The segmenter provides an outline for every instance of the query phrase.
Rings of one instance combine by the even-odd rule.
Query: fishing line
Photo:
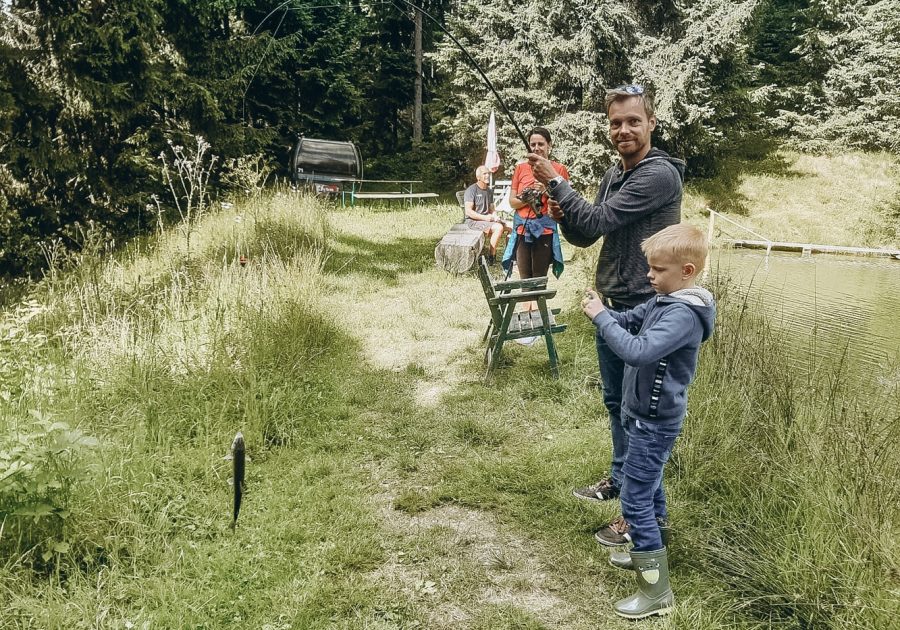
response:
[[[301,4],[291,7],[287,7],[286,11],[298,11],[302,9],[338,8],[363,8],[363,3],[356,4],[348,3],[338,3],[336,4],[312,5]],[[268,18],[283,7],[292,3],[295,0],[288,0],[271,11],[257,26],[251,35],[255,35]],[[391,0],[379,0],[381,1],[369,2],[364,6],[371,6],[389,4]]]
[[[476,61],[457,38],[435,17],[414,3],[408,0],[387,0],[387,1],[367,3],[370,6],[376,4],[391,4],[400,12],[406,14],[396,2],[401,2],[431,20],[442,32],[448,36],[478,73],[494,96],[524,144],[527,152],[531,151],[529,142],[504,101],[495,88],[493,84]],[[278,26],[272,36],[273,40],[288,11],[293,10],[335,7],[360,8],[362,4],[357,5],[347,4],[315,5],[297,5],[293,7],[287,7],[295,0],[287,0],[268,13],[254,30],[252,35],[256,35],[264,23],[274,14],[285,7],[285,12]],[[271,40],[256,66],[242,96],[242,119],[244,118],[247,92],[261,65],[271,45]]]
[[[512,115],[505,102],[495,88],[493,84],[477,62],[461,43],[439,20],[419,6],[408,0],[389,0],[385,2],[371,2],[368,6],[391,3],[401,13],[406,14],[396,2],[400,2],[425,16],[445,34],[447,35],[470,63],[493,94],[505,114],[512,124],[526,148],[526,152],[531,153],[531,148],[527,138]],[[255,35],[269,17],[282,8],[286,7],[285,12],[278,26],[272,36],[273,40],[276,34],[289,10],[295,10],[345,6],[349,8],[359,8],[363,5],[340,4],[334,5],[298,5],[294,7],[287,7],[294,0],[288,0],[272,10],[257,26],[251,35]],[[246,95],[252,81],[271,45],[271,40],[244,91],[242,109],[242,120],[246,101]],[[524,230],[520,238],[524,239],[527,230],[531,212],[524,220]],[[512,268],[511,264],[505,278],[510,278]],[[514,259],[519,244],[517,240],[513,254]]]
[[[259,61],[254,69],[253,73],[244,90],[242,97],[242,121],[245,117],[246,105],[246,97],[253,80],[258,72],[265,57],[274,41],[278,31],[283,23],[285,18],[287,15],[287,9],[282,16],[265,49]],[[269,15],[264,18],[263,22],[274,13],[274,9]],[[253,34],[254,36],[262,24],[262,21]],[[287,2],[281,5],[279,6],[284,6]]]
[[[531,148],[527,138],[513,117],[505,102],[496,90],[490,80],[475,60],[455,36],[434,17],[426,11],[409,0],[391,0],[394,5],[398,1],[420,12],[427,17],[442,31],[446,34],[466,57],[481,77],[499,103],[507,117],[513,125],[526,148],[526,153],[531,153]],[[523,232],[517,239],[513,248],[512,257],[515,261],[520,243],[524,240],[528,231],[528,226],[532,212],[529,212],[524,219]],[[511,276],[512,268],[511,263],[504,279],[508,280]],[[539,210],[533,207],[533,212],[539,217]]]
[[[242,97],[242,121],[245,117],[246,105],[246,96],[252,83],[282,24],[289,11],[308,10],[326,8],[361,8],[362,4],[352,4],[346,3],[315,5],[298,5],[293,7],[287,6],[295,0],[287,0],[275,8],[260,21],[257,26],[251,34],[251,37],[256,35],[265,22],[274,14],[281,9],[285,7],[285,12],[282,16],[280,21],[274,32],[272,33],[270,41],[255,67],[254,71],[243,92]],[[381,0],[383,1],[370,3],[370,5],[381,5],[390,3],[390,0]]]

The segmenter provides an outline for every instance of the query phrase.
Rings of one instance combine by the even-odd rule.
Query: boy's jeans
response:
[[[661,424],[642,422],[623,414],[623,423],[628,435],[628,449],[623,468],[624,480],[620,496],[622,514],[630,526],[630,533],[635,551],[656,551],[663,547],[657,519],[667,520],[666,500],[662,485],[664,464],[668,461],[675,442],[681,430],[682,420]]]
[[[608,410],[612,443],[612,459],[610,475],[615,486],[621,488],[623,481],[622,469],[628,446],[628,436],[623,426],[621,414],[621,404],[625,363],[612,350],[597,332],[596,337],[596,344],[603,390],[603,396],[604,404]]]

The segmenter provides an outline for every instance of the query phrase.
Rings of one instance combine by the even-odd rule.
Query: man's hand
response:
[[[507,222],[498,214],[494,212],[483,216],[481,220],[493,223],[500,223],[504,228],[509,227]]]
[[[592,289],[587,289],[581,303],[582,309],[585,315],[592,321],[600,312],[606,310],[598,294]]]
[[[532,168],[535,179],[545,185],[554,177],[559,174],[554,169],[550,160],[534,153],[528,153],[526,156]]]
[[[564,213],[561,207],[557,201],[551,198],[549,198],[548,204],[549,214],[551,218],[557,222],[561,221],[564,215]]]

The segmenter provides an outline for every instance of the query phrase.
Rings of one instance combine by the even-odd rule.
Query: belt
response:
[[[633,306],[617,300],[604,296],[601,299],[602,303],[607,307],[618,311],[633,308]]]

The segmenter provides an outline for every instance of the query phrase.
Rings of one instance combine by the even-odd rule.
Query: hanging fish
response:
[[[231,454],[233,469],[233,487],[234,491],[233,500],[233,521],[231,527],[233,530],[236,525],[241,505],[242,497],[244,489],[245,465],[246,460],[244,439],[242,433],[238,432],[235,436],[231,448]]]

